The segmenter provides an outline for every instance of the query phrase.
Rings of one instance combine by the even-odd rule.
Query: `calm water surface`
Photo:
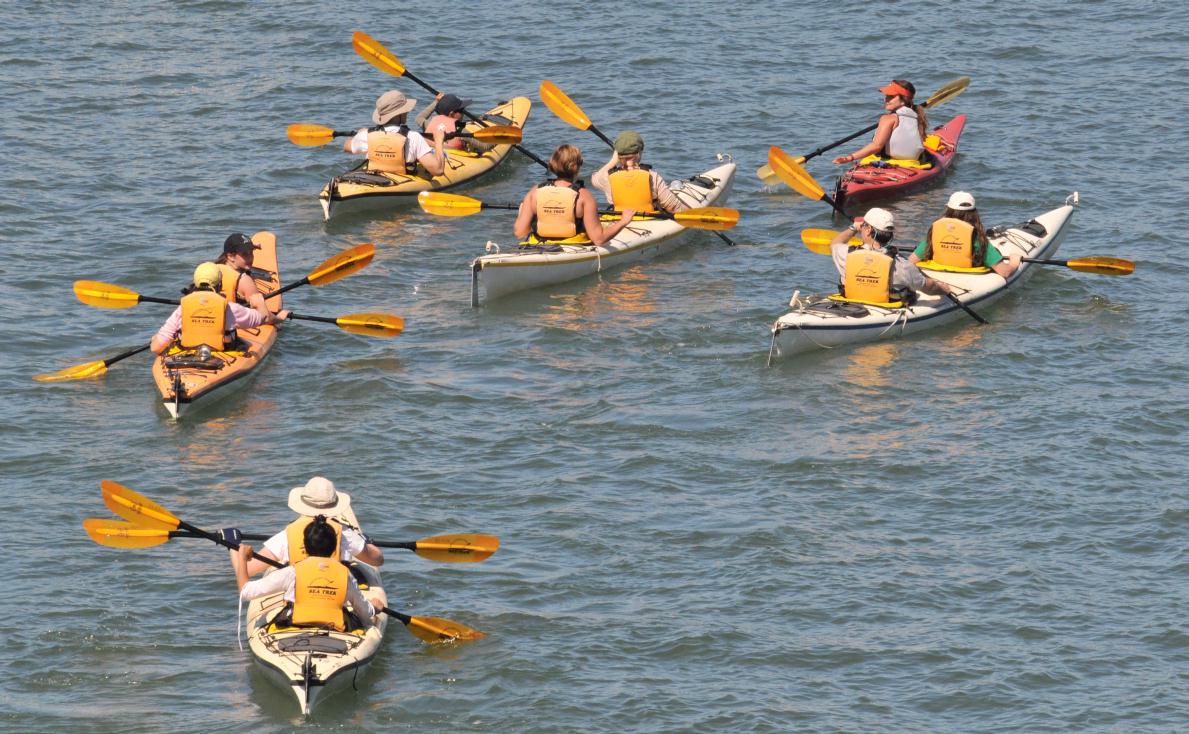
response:
[[[526,732],[1185,731],[1189,706],[1186,319],[1176,299],[1185,288],[1187,23],[1179,5],[1143,2],[790,5],[771,3],[538,4],[513,2],[455,6],[450,21],[374,5],[187,3],[9,3],[0,10],[5,185],[0,191],[4,357],[0,364],[6,583],[0,626],[0,730],[15,732],[521,731]],[[385,88],[428,99],[410,80],[386,77],[351,52],[350,33],[362,28],[383,42],[420,78],[488,105],[554,80],[610,135],[631,126],[648,140],[647,158],[670,179],[707,170],[721,151],[741,163],[731,203],[744,213],[732,247],[696,232],[683,250],[650,263],[469,309],[469,263],[487,241],[512,242],[510,213],[436,220],[406,205],[380,217],[321,223],[316,191],[349,162],[336,148],[297,148],[284,140],[286,124],[362,125]],[[792,294],[831,288],[831,263],[799,245],[801,228],[831,226],[829,210],[784,188],[765,190],[752,173],[773,143],[800,154],[871,123],[887,78],[909,76],[924,94],[963,74],[972,87],[932,116],[970,115],[958,162],[944,184],[894,203],[904,237],[919,236],[953,189],[972,190],[988,223],[1018,222],[1082,193],[1062,256],[1117,255],[1139,263],[1129,279],[1046,269],[987,314],[991,326],[956,325],[912,339],[765,365],[769,327]],[[397,609],[459,620],[490,634],[472,645],[430,649],[396,627],[371,671],[305,722],[235,646],[236,600],[224,551],[191,539],[141,551],[96,547],[80,530],[83,517],[104,515],[98,481],[120,480],[197,525],[272,532],[289,520],[285,493],[317,472],[352,494],[365,529],[384,540],[471,531],[499,534],[504,548],[484,564],[444,566],[393,551],[383,571]],[[146,340],[167,313],[151,304],[124,311],[90,310],[71,297],[70,282],[86,277],[170,297],[231,230],[277,232],[283,280],[292,282],[334,252],[364,241],[378,245],[374,265],[344,282],[292,292],[286,304],[311,315],[387,310],[408,320],[399,340],[369,339],[311,323],[291,324],[249,392],[175,425],[155,403],[146,359],[132,358],[95,381],[40,385],[30,375],[112,355]],[[595,136],[568,127],[537,103],[524,143],[543,156],[563,141],[582,145],[591,171],[606,154]],[[464,193],[495,203],[515,202],[542,171],[518,156]],[[807,166],[825,184],[837,170],[822,157]],[[897,38],[897,28],[928,31],[917,44]]]

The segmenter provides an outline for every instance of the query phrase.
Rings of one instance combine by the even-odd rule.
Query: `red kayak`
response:
[[[929,137],[935,136],[940,140],[933,150],[927,143],[926,154],[930,160],[915,167],[892,165],[880,160],[869,163],[861,163],[848,170],[839,178],[835,198],[840,208],[855,207],[877,199],[885,199],[909,192],[941,178],[948,169],[956,156],[958,141],[966,122],[966,115],[958,115],[947,123],[935,129]]]

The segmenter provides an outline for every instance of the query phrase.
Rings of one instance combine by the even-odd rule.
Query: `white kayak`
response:
[[[471,264],[472,276],[471,298],[472,306],[478,306],[480,283],[488,301],[519,291],[565,282],[651,258],[679,247],[685,240],[679,237],[687,228],[670,219],[641,218],[634,221],[604,245],[551,243],[543,247],[537,244],[523,243],[502,251],[497,243],[487,242],[488,254],[475,259]],[[720,153],[717,160],[726,162],[699,175],[676,182],[670,187],[677,197],[692,208],[720,205],[728,195],[737,168],[729,156]]]
[[[971,320],[971,316],[945,297],[921,294],[913,304],[901,309],[833,300],[823,296],[800,297],[796,291],[790,303],[793,309],[776,320],[771,329],[772,338],[768,360],[793,356],[816,350],[903,336],[964,319]],[[1040,259],[1051,258],[1060,246],[1078,199],[1076,191],[1066,199],[1065,204],[1018,226],[994,228],[988,231],[989,240],[1006,258],[1014,254]],[[958,300],[978,313],[1023,282],[1040,265],[1024,262],[1008,280],[993,272],[977,273],[925,269],[928,276],[955,287]]]

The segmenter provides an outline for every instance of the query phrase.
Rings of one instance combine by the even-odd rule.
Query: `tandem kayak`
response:
[[[857,207],[870,201],[897,196],[920,188],[932,181],[939,180],[952,164],[956,156],[958,142],[966,122],[966,115],[959,115],[931,132],[939,141],[934,150],[926,147],[927,162],[921,164],[911,160],[902,166],[889,164],[876,156],[869,156],[842,174],[838,180],[835,193],[835,200],[840,208]]]
[[[247,379],[267,358],[276,339],[277,329],[275,325],[264,325],[251,329],[237,329],[238,340],[233,349],[206,353],[205,348],[182,349],[175,344],[154,359],[152,373],[166,411],[175,419],[179,419],[201,399],[204,405],[232,392],[246,384]],[[261,247],[255,253],[251,275],[262,293],[274,292],[280,288],[275,234],[263,231],[252,235],[253,242]],[[266,301],[268,308],[275,313],[282,309],[282,297],[277,294]]]
[[[320,192],[319,197],[326,221],[333,215],[388,207],[422,191],[448,189],[476,178],[493,169],[508,156],[513,147],[509,145],[497,145],[481,154],[460,150],[447,150],[446,170],[441,174],[430,178],[414,175],[363,171],[365,161],[353,169],[332,179]],[[516,97],[479,116],[481,120],[493,125],[507,125],[523,128],[531,108],[531,101],[525,97]],[[484,125],[471,120],[464,129],[471,132]]]
[[[819,296],[802,299],[795,292],[790,304],[794,309],[777,319],[771,329],[772,337],[769,360],[852,344],[890,339],[972,317],[945,297],[920,294],[915,303],[902,309],[834,300]],[[1021,225],[988,229],[989,240],[1006,258],[1014,254],[1040,259],[1052,258],[1063,239],[1079,196],[1074,191],[1064,205],[1040,215]],[[1008,280],[993,272],[957,272],[924,268],[928,276],[955,287],[958,300],[976,311],[992,304],[1024,281],[1038,265],[1024,261]]]
[[[555,243],[524,242],[505,252],[494,242],[487,243],[488,254],[475,258],[471,265],[472,276],[471,297],[472,306],[479,306],[480,283],[488,301],[519,291],[561,283],[647,259],[679,247],[685,241],[677,236],[687,229],[673,220],[640,216],[604,245],[596,246],[589,242],[569,244],[563,241]],[[703,173],[671,184],[670,188],[681,201],[693,208],[722,204],[728,194],[737,170],[729,155],[719,153],[718,160],[726,162]]]

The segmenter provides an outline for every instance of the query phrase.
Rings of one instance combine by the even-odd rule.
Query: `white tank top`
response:
[[[895,111],[898,118],[897,126],[893,130],[887,145],[887,157],[897,159],[917,159],[923,150],[922,141],[918,129],[918,116],[912,108],[907,106],[902,106]]]

